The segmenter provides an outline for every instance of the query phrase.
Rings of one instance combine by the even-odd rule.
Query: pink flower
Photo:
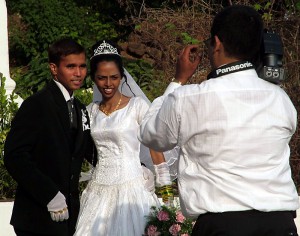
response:
[[[169,228],[169,232],[170,232],[172,236],[177,236],[180,230],[181,230],[181,226],[178,224],[174,224]]]
[[[182,213],[181,211],[177,211],[176,214],[176,221],[180,223],[183,223],[185,219],[185,218]]]
[[[157,236],[161,234],[158,232],[157,231],[157,227],[153,225],[150,225],[147,230],[147,235],[150,236]]]
[[[157,217],[159,220],[160,221],[168,221],[169,220],[169,216],[168,212],[164,211],[159,211],[157,215]]]

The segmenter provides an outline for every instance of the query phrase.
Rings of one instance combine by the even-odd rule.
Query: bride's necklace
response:
[[[122,100],[122,95],[121,93],[120,98],[115,108],[110,112],[106,110],[105,109],[105,104],[101,103],[99,107],[99,108],[102,112],[108,116],[119,108],[120,105]]]

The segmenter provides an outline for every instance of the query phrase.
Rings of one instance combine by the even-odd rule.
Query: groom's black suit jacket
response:
[[[12,216],[11,223],[16,229],[33,232],[39,234],[47,234],[61,236],[72,235],[74,230],[79,210],[79,193],[78,189],[79,177],[83,160],[86,157],[92,163],[93,149],[93,143],[90,136],[89,121],[88,115],[84,105],[75,99],[75,105],[78,116],[78,124],[77,133],[73,137],[71,130],[67,105],[64,96],[53,80],[44,89],[29,98],[23,102],[12,123],[11,129],[6,139],[4,159],[5,164],[8,171],[18,183]],[[70,216],[69,220],[57,223],[52,220],[46,206],[54,197],[60,191],[66,198]]]

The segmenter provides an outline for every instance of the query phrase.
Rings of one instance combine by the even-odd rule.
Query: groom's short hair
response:
[[[72,54],[77,54],[86,53],[84,47],[82,46],[74,40],[69,38],[64,38],[55,42],[49,46],[48,51],[48,59],[49,63],[55,63],[58,67],[61,60],[61,58]]]

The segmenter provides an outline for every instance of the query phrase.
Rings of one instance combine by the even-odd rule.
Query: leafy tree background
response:
[[[300,78],[299,74],[300,62],[299,57],[300,53],[299,38],[300,0],[285,0],[281,1],[269,0],[215,0],[109,0],[88,0],[84,1],[76,0],[11,0],[6,1],[8,10],[9,51],[11,76],[17,84],[15,92],[24,99],[42,88],[51,78],[47,62],[47,47],[54,41],[62,37],[70,37],[76,40],[86,48],[89,56],[91,52],[91,46],[100,39],[110,39],[118,42],[122,50],[125,66],[151,100],[162,94],[165,88],[173,76],[177,54],[186,44],[197,43],[201,46],[201,42],[208,37],[211,21],[215,13],[224,7],[234,4],[243,4],[253,6],[263,17],[266,27],[273,29],[281,36],[284,46],[284,64],[288,74],[288,79],[282,86],[290,96],[298,111],[300,107],[299,90]],[[17,110],[13,98],[6,95],[3,86],[4,80],[1,76],[1,89],[0,146],[1,150],[0,163],[0,198],[10,198],[14,196],[14,184],[3,166],[3,146],[10,124],[11,119]],[[299,128],[291,141],[291,162],[295,184],[300,188],[300,169]],[[91,81],[88,76],[82,89],[76,92],[76,96],[85,104],[90,103],[92,96]],[[192,79],[191,83],[199,83],[205,78],[210,69],[207,58],[203,57],[202,65]],[[3,120],[6,115],[9,119]],[[9,108],[4,110],[4,106]]]
[[[3,198],[9,198],[14,196],[14,192],[16,187],[16,183],[7,172],[4,166],[3,159],[3,150],[6,136],[10,129],[10,125],[13,118],[18,108],[17,104],[14,101],[16,98],[15,94],[7,95],[5,89],[5,82],[6,78],[0,72],[0,129],[0,151],[1,149],[0,156],[0,200]]]

